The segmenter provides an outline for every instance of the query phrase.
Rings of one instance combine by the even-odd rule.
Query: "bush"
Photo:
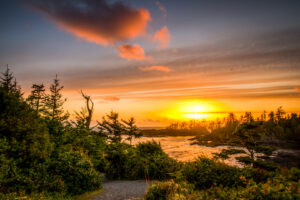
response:
[[[177,184],[174,183],[174,181],[167,181],[165,182],[158,182],[154,184],[153,185],[153,186],[148,189],[145,199],[148,200],[166,200],[170,199],[170,197],[174,195],[174,194],[177,189]]]
[[[240,168],[229,166],[225,164],[206,158],[199,157],[195,162],[186,163],[184,168],[182,172],[184,179],[188,182],[195,185],[197,189],[205,189],[214,186],[229,186],[231,187],[243,184],[239,179],[241,172]]]
[[[66,150],[62,149],[53,157],[53,160],[50,165],[49,170],[48,168],[50,174],[54,174],[60,177],[69,194],[75,195],[77,194],[81,194],[88,191],[92,191],[101,188],[101,177],[100,173],[96,171],[91,163],[85,155],[79,152],[75,152],[70,150],[64,151]],[[54,188],[54,191],[57,191],[57,188]]]
[[[169,157],[162,150],[159,144],[155,142],[149,142],[145,143],[141,143],[134,147],[121,143],[114,143],[110,144],[106,153],[106,157],[107,162],[106,173],[107,177],[113,179],[157,179],[161,180],[163,179],[170,178],[170,174],[178,170],[178,166],[177,162]]]
[[[208,199],[225,200],[247,199],[252,200],[263,200],[267,199],[278,200],[284,199],[291,200],[300,198],[300,184],[299,179],[296,181],[291,181],[290,178],[291,173],[292,175],[296,171],[285,171],[284,174],[277,172],[276,176],[268,179],[265,183],[258,183],[250,179],[249,180],[242,176],[240,178],[241,181],[245,183],[245,186],[231,187],[215,186],[202,190],[195,190],[192,185],[183,182],[177,183],[171,180],[172,181],[163,182],[154,184],[148,191],[146,195],[146,200],[152,200],[157,199],[166,200],[164,199],[173,200],[183,199],[192,200],[204,200]]]

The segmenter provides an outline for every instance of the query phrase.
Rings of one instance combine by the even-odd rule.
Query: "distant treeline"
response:
[[[187,121],[179,122],[174,122],[164,129],[157,130],[153,129],[149,130],[142,130],[144,136],[151,137],[174,136],[197,136],[200,138],[205,139],[205,142],[210,141],[215,141],[215,143],[211,143],[211,145],[216,144],[218,140],[220,144],[225,144],[228,139],[231,138],[241,124],[246,123],[254,123],[259,124],[260,131],[265,138],[273,142],[285,140],[285,141],[290,140],[296,142],[300,142],[300,115],[294,113],[286,114],[282,107],[279,107],[276,112],[272,111],[268,113],[264,111],[259,118],[254,118],[251,112],[245,112],[245,114],[240,116],[238,120],[234,113],[229,113],[227,117],[222,120],[222,121],[218,119],[214,121],[196,120]]]

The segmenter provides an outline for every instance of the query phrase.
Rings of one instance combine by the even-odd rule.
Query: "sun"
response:
[[[186,100],[184,101],[178,102],[174,105],[168,109],[165,115],[168,119],[177,120],[198,120],[206,118],[211,118],[215,109],[213,105],[207,102],[205,102],[197,100]]]
[[[195,119],[197,120],[206,118],[210,116],[208,113],[210,112],[211,108],[210,108],[211,106],[206,104],[202,102],[194,101],[187,101],[189,102],[185,102],[179,109],[182,114],[182,118],[189,119]]]

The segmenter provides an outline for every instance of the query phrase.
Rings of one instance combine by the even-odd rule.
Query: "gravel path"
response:
[[[102,185],[105,191],[101,193],[92,197],[93,200],[128,200],[143,199],[146,189],[147,185],[145,180],[135,180],[131,181],[123,180],[117,181],[109,180],[105,180],[104,178]]]

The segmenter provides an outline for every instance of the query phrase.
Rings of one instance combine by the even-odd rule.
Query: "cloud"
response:
[[[158,1],[157,0],[156,4],[162,13],[162,14],[165,19],[167,16],[167,12],[165,7]]]
[[[295,88],[296,92],[300,93],[300,87],[297,87]]]
[[[30,4],[35,8],[48,16],[50,20],[54,22],[61,28],[66,31],[71,33],[76,36],[90,42],[96,43],[102,45],[112,45],[117,42],[137,38],[135,37],[145,34],[148,22],[151,21],[151,16],[148,10],[141,8],[138,9],[129,7],[121,2],[117,2],[110,4],[105,0],[29,0]]]
[[[120,98],[113,96],[108,96],[103,99],[106,101],[120,101]]]
[[[152,41],[157,42],[159,43],[159,48],[162,49],[167,48],[169,46],[170,40],[170,34],[168,29],[167,26],[164,26],[163,28],[157,31],[153,37]]]
[[[142,48],[137,44],[132,45],[128,44],[124,44],[119,46],[118,45],[117,50],[119,51],[119,55],[122,59],[123,58],[130,60],[134,59],[137,60],[144,60],[149,58],[145,56],[145,52],[144,52],[143,48]]]
[[[155,66],[145,67],[141,67],[140,70],[145,71],[155,71],[153,70],[165,72],[169,72],[172,70],[168,67],[159,65],[153,65]]]

